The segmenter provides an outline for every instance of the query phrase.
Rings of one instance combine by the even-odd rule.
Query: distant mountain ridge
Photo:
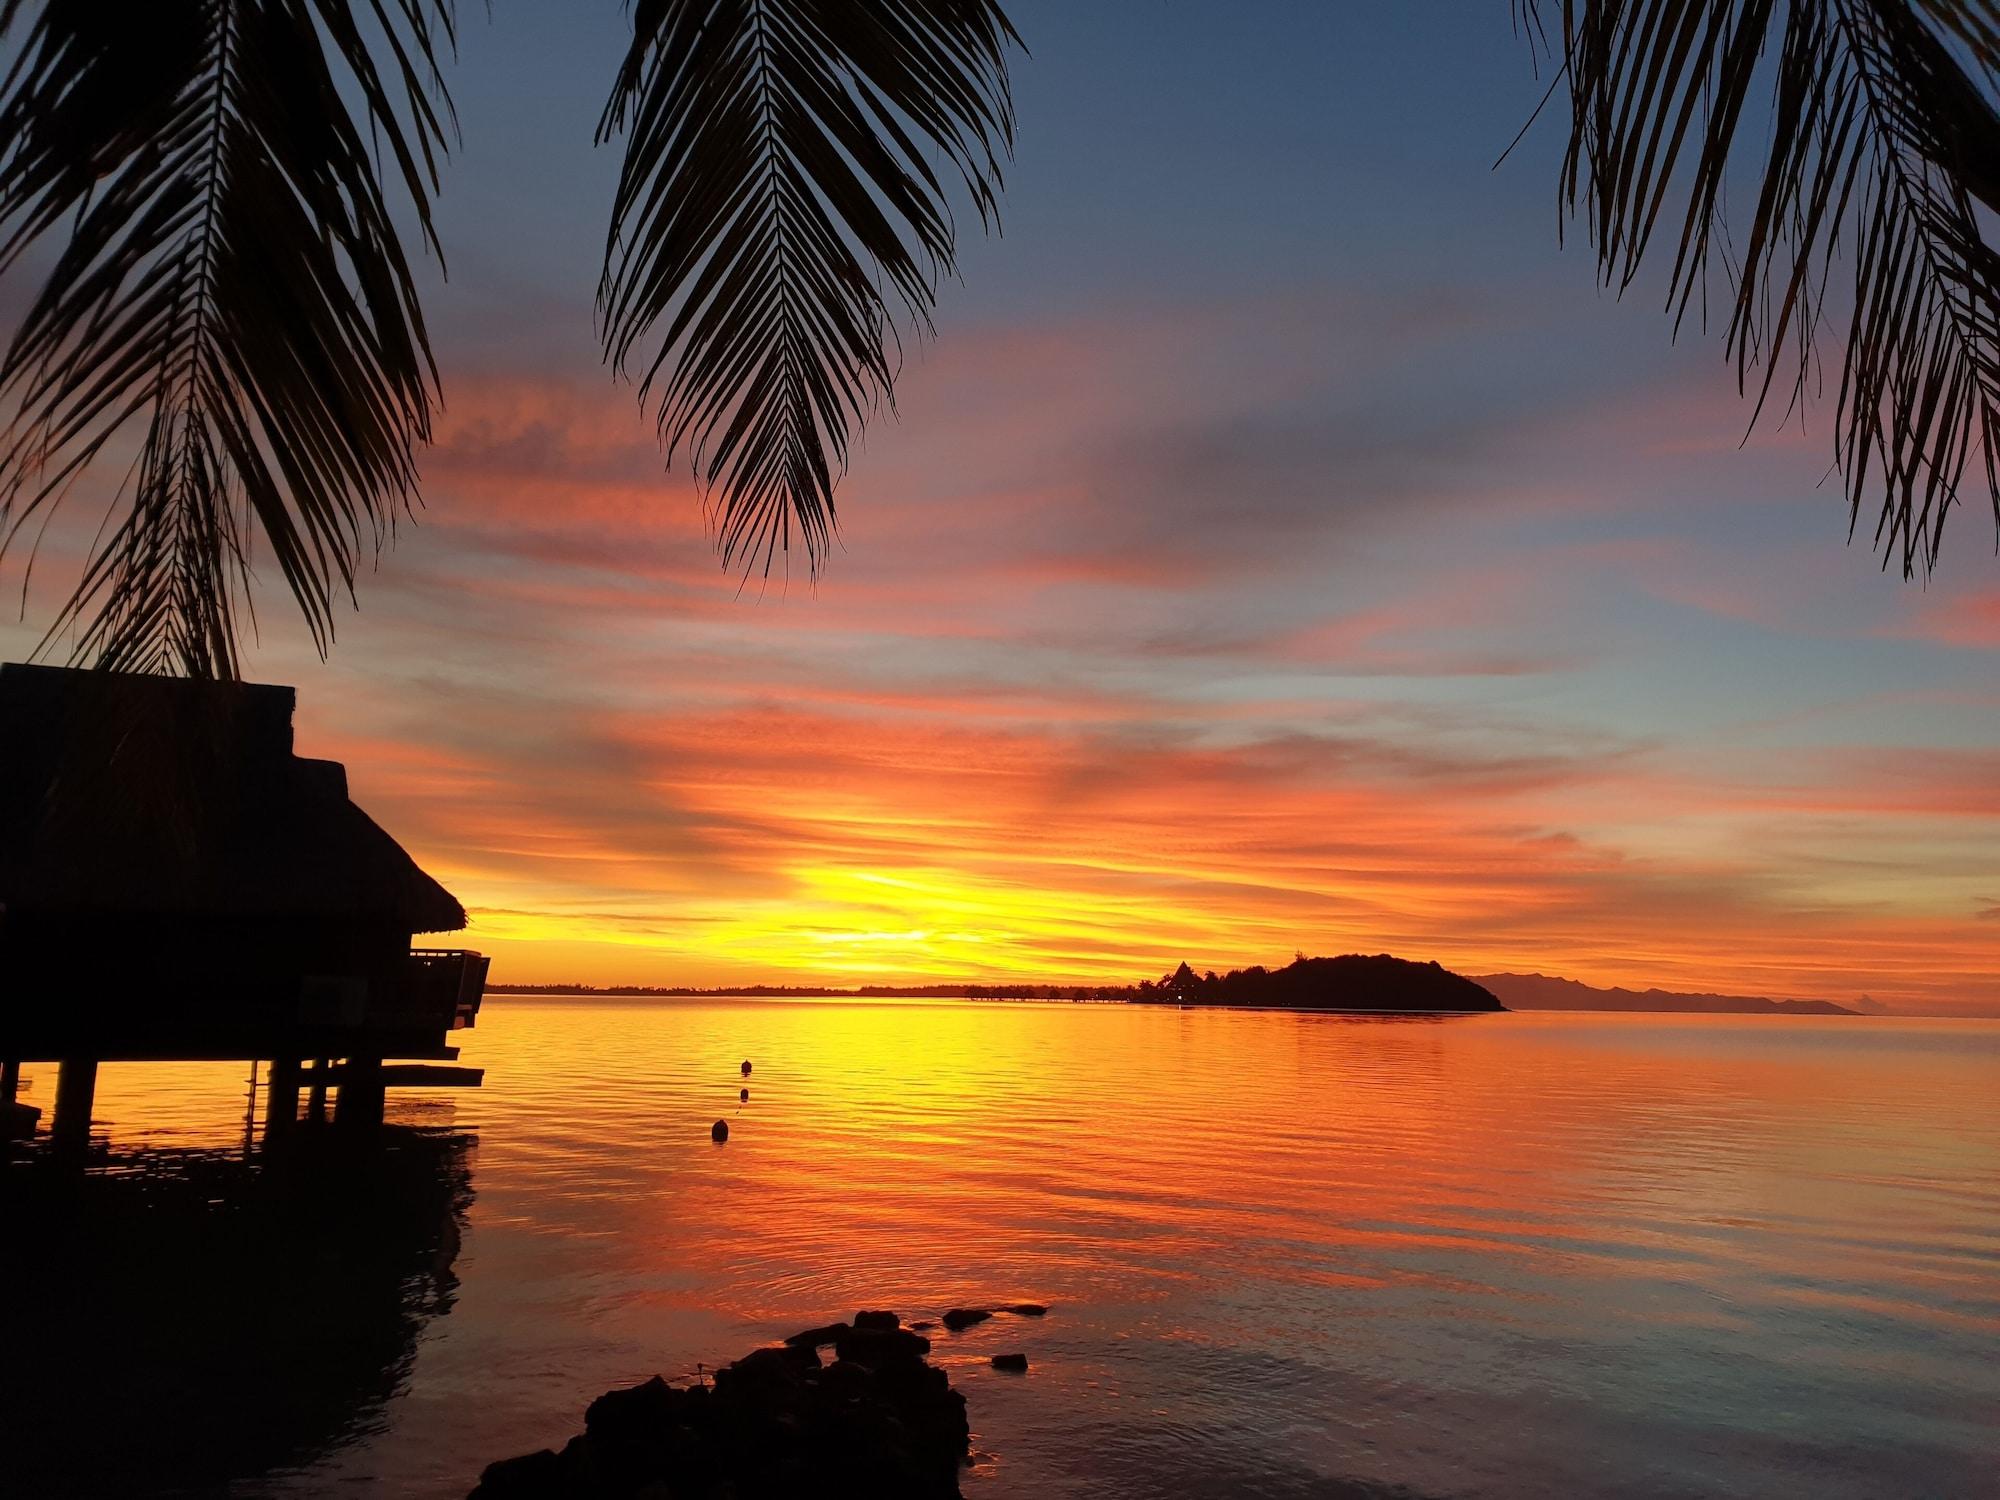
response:
[[[1619,987],[1599,988],[1572,980],[1539,974],[1500,973],[1468,977],[1495,994],[1508,1008],[1522,1010],[1603,1011],[1646,1013],[1857,1015],[1863,1013],[1826,1000],[1774,1000],[1769,998],[1708,993],[1683,993],[1651,988],[1642,992]]]

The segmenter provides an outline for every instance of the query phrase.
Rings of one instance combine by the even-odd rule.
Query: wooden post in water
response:
[[[53,1142],[60,1147],[80,1148],[87,1145],[98,1065],[96,1059],[71,1059],[60,1061],[51,1133]]]
[[[266,1103],[266,1138],[283,1133],[296,1123],[300,1089],[301,1060],[289,1056],[272,1059],[268,1075]]]
[[[336,1125],[362,1128],[381,1125],[383,1117],[386,1091],[382,1079],[382,1058],[375,1057],[349,1057],[343,1062],[335,1109]]]
[[[19,1112],[23,1118],[17,1119],[16,1103],[19,1089],[20,1065],[19,1059],[0,1059],[0,1152],[5,1152],[8,1143],[17,1135],[28,1135],[32,1133],[35,1114],[24,1109]]]

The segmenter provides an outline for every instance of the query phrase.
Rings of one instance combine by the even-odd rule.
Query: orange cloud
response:
[[[2000,595],[1959,586],[1891,640],[1879,623],[1910,607],[1863,555],[1801,547],[1819,468],[1782,442],[1752,460],[1733,451],[1739,407],[1682,385],[1602,389],[1587,374],[1482,370],[1460,341],[1492,330],[1474,307],[1373,307],[1351,300],[1101,315],[1061,328],[958,332],[905,377],[902,425],[880,429],[841,491],[846,546],[822,582],[741,580],[718,567],[693,488],[664,461],[628,390],[511,372],[457,382],[425,472],[430,505],[363,592],[331,667],[318,665],[270,602],[259,675],[301,684],[300,749],[345,760],[357,798],[467,901],[500,978],[688,983],[919,978],[1136,979],[1184,956],[1206,968],[1356,947],[1626,984],[1852,998],[1944,1009],[2000,1005],[1991,865],[2000,765],[1988,751],[1994,703],[1963,646],[2000,644]],[[1743,530],[1746,511],[1773,514],[1772,541]]]

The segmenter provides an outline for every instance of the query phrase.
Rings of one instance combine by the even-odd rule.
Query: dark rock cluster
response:
[[[713,1384],[670,1385],[660,1378],[598,1397],[586,1411],[585,1430],[558,1452],[548,1449],[488,1466],[472,1500],[758,1500],[811,1493],[864,1494],[891,1500],[929,1500],[960,1495],[958,1477],[970,1446],[965,1401],[942,1370],[928,1363],[929,1339],[901,1325],[895,1314],[877,1311],[795,1335],[782,1346],[759,1349],[714,1373]],[[823,1364],[818,1350],[830,1344],[834,1360]]]

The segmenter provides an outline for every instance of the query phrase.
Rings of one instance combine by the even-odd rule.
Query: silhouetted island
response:
[[[1495,1012],[1507,1009],[1488,989],[1431,961],[1424,964],[1387,955],[1346,955],[1335,957],[1297,957],[1293,963],[1277,970],[1254,966],[1220,975],[1195,973],[1185,961],[1159,982],[1139,984],[1129,997],[1136,1003],[1146,1003],[1371,1012]]]

